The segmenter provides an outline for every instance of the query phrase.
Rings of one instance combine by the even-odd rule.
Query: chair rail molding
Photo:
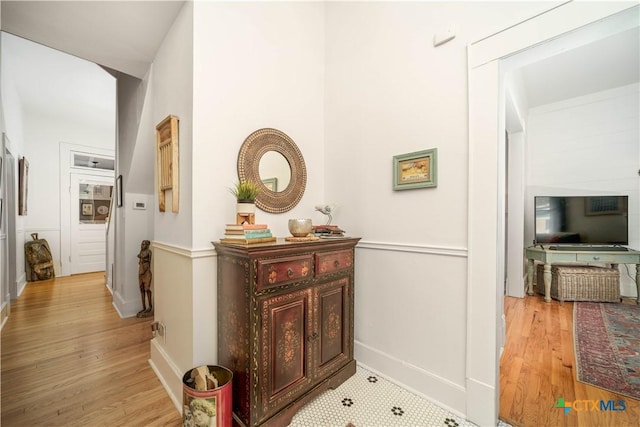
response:
[[[404,252],[417,253],[431,255],[437,255],[467,258],[467,249],[460,247],[437,246],[418,244],[397,243],[389,242],[384,242],[361,240],[355,248],[362,249],[379,250],[395,252]]]

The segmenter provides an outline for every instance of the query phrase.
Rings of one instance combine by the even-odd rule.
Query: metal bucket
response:
[[[191,370],[187,371],[183,377],[183,427],[231,427],[233,418],[232,409],[232,382],[233,372],[223,366],[207,365],[209,372],[215,376],[218,381],[218,387],[206,390],[196,390],[190,386],[191,374]]]

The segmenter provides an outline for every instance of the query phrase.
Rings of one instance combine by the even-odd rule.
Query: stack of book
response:
[[[335,225],[318,225],[313,227],[313,232],[317,237],[324,238],[345,238],[344,231]]]
[[[251,244],[272,242],[277,239],[273,236],[267,224],[227,224],[225,228],[225,234],[220,240],[221,243],[241,244]]]

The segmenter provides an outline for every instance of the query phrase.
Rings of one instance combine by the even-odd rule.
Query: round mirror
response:
[[[259,174],[262,182],[265,186],[267,190],[278,193],[286,190],[290,182],[291,174],[291,168],[285,157],[277,151],[267,151],[259,161]]]
[[[238,174],[240,182],[249,181],[259,183],[261,190],[256,199],[256,206],[264,211],[272,213],[284,213],[295,207],[302,197],[306,186],[306,167],[300,151],[297,146],[289,136],[278,130],[270,128],[264,128],[256,131],[247,137],[241,147],[238,157]]]

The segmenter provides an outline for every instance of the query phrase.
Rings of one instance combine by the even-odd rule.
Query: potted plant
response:
[[[249,180],[239,182],[233,187],[228,190],[233,194],[237,201],[236,209],[237,215],[237,223],[240,224],[246,223],[253,224],[255,216],[255,200],[260,190],[259,183]]]
[[[228,189],[236,198],[238,203],[255,203],[255,200],[260,190],[260,188],[258,184],[250,180],[239,182],[233,187]]]

